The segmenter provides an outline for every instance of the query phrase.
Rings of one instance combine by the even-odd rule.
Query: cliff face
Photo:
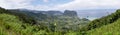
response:
[[[77,16],[77,12],[75,11],[65,10],[63,14],[63,15],[67,16],[71,16],[72,17]]]

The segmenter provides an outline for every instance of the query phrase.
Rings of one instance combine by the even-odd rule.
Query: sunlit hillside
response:
[[[120,0],[0,0],[0,35],[120,35]]]
[[[120,35],[120,19],[118,19],[118,20],[111,24],[105,25],[99,28],[94,29],[87,32],[87,35]]]

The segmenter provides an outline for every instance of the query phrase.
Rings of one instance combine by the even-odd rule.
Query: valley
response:
[[[76,11],[70,10],[65,10],[64,12],[56,11],[43,11],[29,10],[13,9],[8,9],[0,8],[0,35],[119,35],[119,27],[120,11],[119,9],[112,13],[105,16],[100,17],[102,18],[93,19],[95,20],[90,20],[86,18],[79,18],[78,13]]]

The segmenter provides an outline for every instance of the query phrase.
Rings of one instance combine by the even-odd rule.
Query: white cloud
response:
[[[43,5],[37,5],[35,6],[31,4],[31,1],[35,1],[33,0],[18,0],[20,1],[16,0],[0,0],[0,7],[2,7],[8,9],[16,9],[23,8],[27,9],[40,10],[45,10],[46,8],[46,10],[50,7]]]
[[[0,5],[1,7],[9,9],[14,8],[23,8],[29,6],[30,1],[31,1],[33,0],[26,1],[28,0],[18,0],[20,1],[16,0],[0,0]]]
[[[101,8],[120,8],[120,3],[119,5],[120,1],[119,3],[120,0],[74,0],[74,1],[64,4],[56,6],[55,7],[54,9],[70,9],[74,10],[79,9],[88,9]]]
[[[35,6],[31,4],[31,1],[35,1],[33,0],[0,0],[0,6],[4,8],[10,9],[13,8],[11,9],[22,8],[30,9],[39,10],[63,10],[67,9],[74,10],[84,9],[88,9],[101,8],[120,8],[120,3],[119,5],[120,1],[119,3],[120,0],[73,0],[72,2],[61,4],[53,5],[52,7],[48,5],[37,5]],[[45,2],[50,2],[47,0],[42,0]],[[58,0],[58,2],[59,2],[59,1]],[[53,1],[53,3],[54,3],[54,2]]]

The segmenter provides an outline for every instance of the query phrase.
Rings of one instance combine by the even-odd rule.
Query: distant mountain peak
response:
[[[65,10],[63,15],[68,16],[77,16],[77,12],[72,10]]]

